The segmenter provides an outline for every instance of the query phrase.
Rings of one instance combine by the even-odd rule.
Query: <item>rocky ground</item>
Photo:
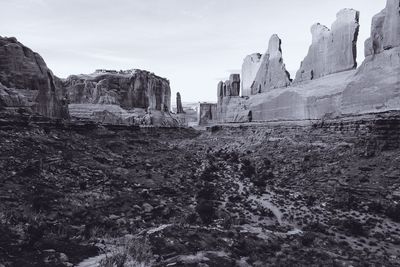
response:
[[[369,116],[320,122],[311,125],[285,124],[258,124],[214,126],[204,131],[180,128],[148,128],[109,126],[101,126],[91,123],[69,124],[26,115],[0,115],[0,266],[278,266],[399,266],[400,260],[400,114],[387,113],[379,116]]]

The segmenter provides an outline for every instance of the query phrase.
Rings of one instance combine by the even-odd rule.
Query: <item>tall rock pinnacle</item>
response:
[[[176,110],[177,114],[185,113],[183,109],[181,98],[181,96],[179,92],[178,91],[176,98],[177,112]]]
[[[251,89],[252,94],[255,94],[268,91],[272,89],[278,88],[285,87],[289,86],[291,82],[289,73],[286,70],[285,66],[283,62],[281,46],[281,39],[275,34],[270,38],[267,52],[262,57],[260,66],[253,83]]]

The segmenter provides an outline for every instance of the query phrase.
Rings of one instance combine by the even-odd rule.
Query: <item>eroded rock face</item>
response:
[[[326,75],[353,69],[357,67],[356,57],[357,53],[356,46],[359,29],[359,12],[352,9],[343,9],[337,13],[337,19],[332,25],[331,30],[320,24],[313,25],[311,29],[312,37],[312,42],[308,54],[303,61],[300,68],[296,74],[295,82],[299,82],[316,79]]]
[[[400,46],[400,0],[388,0],[385,8],[381,12],[374,16],[372,21],[371,28],[371,37],[366,40],[365,45],[365,56],[367,57],[376,54],[378,54],[385,50]]]
[[[198,109],[198,124],[201,125],[206,125],[211,124],[217,122],[217,104],[213,103],[200,103]]]
[[[219,82],[218,87],[218,98],[231,97],[235,97],[239,96],[240,90],[240,74],[231,74],[229,80],[228,80],[224,82]]]
[[[181,97],[180,93],[178,91],[176,98],[177,112],[176,110],[177,114],[181,114],[185,113],[183,109]]]
[[[157,76],[149,72],[141,70],[132,70],[116,72],[112,71],[99,70],[92,74],[88,75],[75,75],[68,77],[64,84],[69,95],[70,102],[73,104],[112,104],[119,105],[125,109],[139,108],[169,112],[170,108],[171,93],[169,81],[163,78]]]
[[[272,35],[269,41],[268,49],[261,59],[261,63],[253,83],[251,87],[251,94],[255,94],[268,91],[272,89],[278,88],[285,87],[289,86],[291,82],[290,75],[287,71],[283,63],[281,45],[281,39],[276,35]]]
[[[0,110],[1,108],[12,107],[27,107],[28,103],[26,97],[16,91],[16,90],[8,88],[4,86],[0,83]]]
[[[242,67],[242,96],[250,96],[251,94],[251,88],[254,82],[261,63],[261,59],[262,55],[258,53],[253,54],[249,55],[244,59]]]
[[[6,38],[0,37],[0,81],[5,87],[15,89],[20,93],[24,94],[30,101],[34,102],[33,109],[44,116],[50,117],[63,118],[68,117],[68,112],[64,97],[64,91],[58,78],[54,76],[52,72],[47,66],[45,62],[41,56],[19,42],[14,38]]]
[[[371,28],[371,36],[365,43],[365,53],[366,57],[356,74],[343,93],[341,111],[345,114],[355,114],[373,112],[379,112],[400,109],[400,65],[400,0],[388,0],[385,9],[373,17]]]

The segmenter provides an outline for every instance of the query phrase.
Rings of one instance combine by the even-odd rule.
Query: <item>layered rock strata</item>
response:
[[[27,107],[29,106],[26,97],[16,91],[17,90],[10,89],[4,86],[0,83],[0,109],[5,108],[12,108]]]
[[[241,88],[241,95],[244,96],[249,96],[253,93],[251,93],[251,88],[255,80],[256,76],[261,64],[261,61],[262,55],[258,53],[253,53],[255,54],[248,55],[244,60],[242,65]]]
[[[0,82],[6,87],[25,96],[31,103],[33,110],[45,116],[49,117],[64,118],[68,117],[68,111],[66,102],[64,98],[65,94],[64,90],[59,79],[53,75],[52,71],[48,68],[45,62],[41,56],[19,42],[14,38],[8,38],[0,37]]]
[[[291,82],[290,75],[287,71],[283,63],[281,45],[281,40],[276,34],[271,36],[269,43],[267,52],[262,56],[261,63],[251,87],[251,94],[253,95],[259,93],[266,92],[272,89],[278,88],[285,87],[289,86]]]
[[[330,29],[318,23],[311,26],[312,42],[307,55],[301,64],[300,68],[296,74],[295,82],[299,82],[316,79],[327,75],[353,69],[357,67],[356,57],[357,53],[356,46],[359,29],[359,12],[352,9],[343,9],[337,13],[337,18]]]

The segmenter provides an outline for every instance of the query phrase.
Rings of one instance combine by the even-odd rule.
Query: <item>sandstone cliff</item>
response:
[[[283,63],[281,45],[281,40],[278,35],[274,35],[270,38],[267,52],[262,56],[260,67],[252,84],[251,89],[251,93],[254,94],[266,92],[272,89],[284,87],[289,86],[291,82],[289,73],[287,71]]]
[[[366,57],[353,79],[347,86],[343,94],[341,106],[343,114],[348,114],[374,112],[378,112],[390,110],[396,110],[400,109],[400,0],[388,0],[385,9],[383,10],[373,18],[371,28],[371,36],[365,43],[365,53]]]
[[[66,104],[63,100],[64,96],[64,91],[60,84],[60,80],[56,77],[52,73],[41,56],[19,42],[14,38],[6,38],[0,37],[0,82],[6,87],[18,93],[23,94],[33,104],[33,110],[45,116],[51,117],[64,118],[68,117],[68,112]]]
[[[359,12],[352,9],[343,9],[337,13],[337,19],[332,25],[331,30],[324,26],[318,23],[313,25],[311,29],[312,37],[312,42],[308,54],[303,61],[300,68],[296,74],[295,82],[311,80],[327,75],[356,68],[357,65],[356,60],[356,46],[359,28]]]

